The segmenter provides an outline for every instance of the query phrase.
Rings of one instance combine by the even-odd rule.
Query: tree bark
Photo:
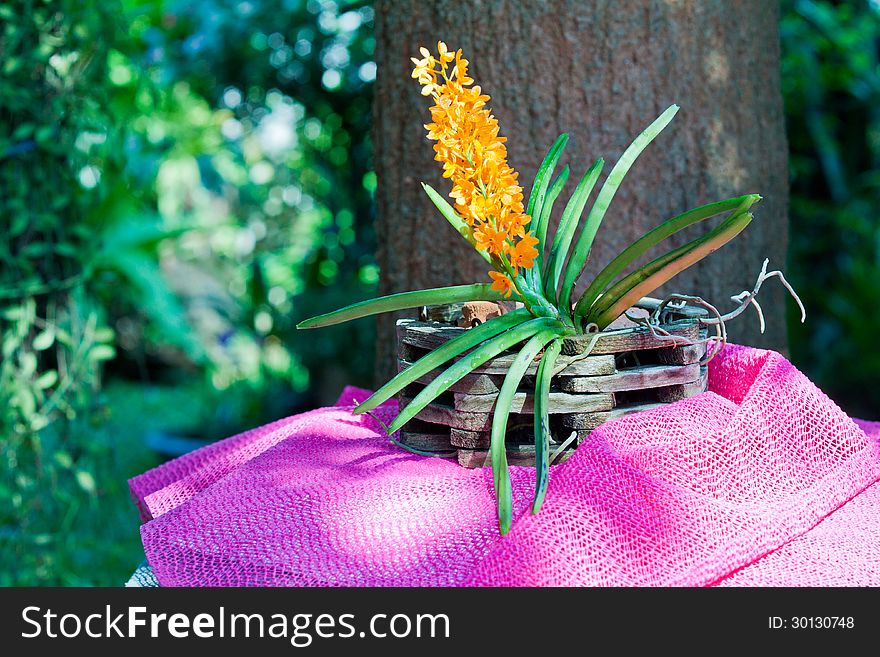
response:
[[[764,258],[770,258],[771,269],[784,267],[787,242],[788,173],[780,79],[777,3],[760,0],[727,1],[639,0],[618,3],[575,0],[522,1],[510,0],[455,1],[377,0],[375,25],[378,72],[374,104],[374,133],[381,293],[488,280],[486,264],[446,224],[417,183],[427,181],[444,194],[450,190],[424,132],[429,103],[411,76],[411,58],[423,44],[433,51],[439,38],[455,49],[462,48],[471,65],[471,75],[492,98],[490,105],[508,139],[509,157],[526,191],[549,145],[563,131],[572,136],[560,164],[569,163],[573,172],[561,198],[567,198],[580,176],[599,155],[606,158],[606,175],[631,140],[672,102],[683,107],[673,122],[638,159],[615,197],[599,233],[580,287],[627,244],[665,219],[696,205],[757,191],[765,198],[754,210],[756,218],[741,236],[660,290],[699,294],[725,311],[734,305],[728,297],[752,286]],[[762,337],[755,317],[745,314],[728,326],[733,341],[786,350],[785,305],[779,286],[770,281],[760,293],[768,328]],[[379,318],[377,376],[383,381],[396,372],[394,317]],[[667,242],[675,247],[708,230],[701,224]],[[557,206],[550,234],[562,209]]]

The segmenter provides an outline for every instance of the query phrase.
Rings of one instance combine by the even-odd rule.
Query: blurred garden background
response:
[[[280,417],[334,401],[344,384],[372,385],[375,344],[370,324],[296,334],[298,320],[374,295],[377,285],[370,133],[371,89],[375,76],[372,2],[319,0],[0,0],[0,311],[0,584],[119,585],[142,558],[137,517],[125,480],[183,451]],[[809,311],[803,326],[789,307],[791,357],[850,414],[880,420],[880,355],[874,331],[880,320],[880,7],[876,0],[784,0],[780,27],[792,188],[788,274]]]

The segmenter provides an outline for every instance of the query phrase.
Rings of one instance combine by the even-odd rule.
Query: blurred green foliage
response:
[[[880,356],[875,329],[880,323],[880,62],[880,4],[874,0],[835,2],[824,0],[786,0],[781,28],[783,67],[782,73],[792,174],[789,273],[808,310],[807,322],[802,325],[791,314],[789,323],[792,356],[796,364],[850,413],[871,419],[880,419]]]
[[[107,54],[114,34],[120,33],[119,14],[97,12],[75,0],[37,3],[20,1],[0,3],[0,67],[0,230],[5,238],[0,243],[0,454],[3,476],[0,480],[0,560],[4,565],[1,584],[57,581],[55,559],[81,509],[95,504],[102,488],[94,474],[103,454],[100,445],[87,439],[100,414],[96,394],[100,384],[101,364],[116,355],[105,309],[97,299],[98,246],[92,238],[97,224],[93,209],[104,203],[108,195],[96,182],[101,171],[119,168],[118,136],[106,128],[111,122],[107,89]]]
[[[379,277],[373,257],[370,89],[374,76],[371,6],[363,3],[322,0],[221,1],[134,0],[4,0],[0,5],[0,228],[8,238],[0,243],[0,396],[2,479],[0,486],[0,584],[118,584],[137,557],[136,518],[125,490],[125,479],[156,462],[142,440],[148,430],[174,431],[212,440],[319,403],[332,402],[343,383],[371,380],[373,349],[371,330],[311,336],[304,343],[293,327],[303,317],[371,295]],[[146,404],[152,394],[166,405]]]
[[[163,228],[180,234],[163,242],[158,261],[186,315],[182,330],[163,325],[154,315],[135,320],[137,307],[117,307],[119,342],[124,360],[114,363],[114,369],[128,365],[138,372],[162,369],[166,378],[192,364],[204,372],[222,410],[200,424],[221,435],[315,403],[332,401],[344,381],[369,381],[373,352],[371,331],[310,337],[307,343],[294,330],[295,323],[310,311],[359,298],[373,289],[379,276],[373,259],[372,194],[375,184],[370,168],[370,88],[374,75],[371,7],[355,3],[284,0],[257,3],[207,0],[196,2],[128,3],[129,37],[125,48],[111,53],[110,78],[127,113],[130,174],[139,186],[153,187],[152,210],[158,213]],[[230,399],[245,402],[229,413]],[[161,304],[159,315],[180,317],[179,313],[165,311]]]

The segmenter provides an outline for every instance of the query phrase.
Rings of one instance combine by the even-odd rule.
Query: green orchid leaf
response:
[[[455,232],[462,236],[480,255],[484,260],[495,268],[496,264],[489,252],[484,249],[477,249],[477,242],[474,238],[474,233],[471,229],[445,198],[443,198],[438,191],[426,183],[422,183],[425,192],[440,212],[455,230]]]
[[[707,234],[651,262],[620,280],[593,306],[585,321],[594,322],[602,329],[628,310],[638,300],[652,292],[679,273],[710,254],[728,242],[741,232],[751,221],[753,217],[750,212],[736,212]]]
[[[534,499],[532,507],[532,513],[537,515],[543,503],[549,480],[549,467],[550,459],[549,446],[550,438],[549,415],[549,393],[554,367],[562,347],[562,340],[558,339],[552,342],[543,355],[537,371],[535,400],[534,405],[534,433],[536,453],[536,486]]]
[[[580,181],[565,208],[555,235],[547,265],[545,292],[548,298],[556,300],[559,281],[566,256],[568,252],[576,229],[579,224],[582,212],[604,166],[604,159],[596,160]]]
[[[547,318],[536,318],[523,323],[486,342],[452,365],[423,389],[400,413],[388,428],[389,434],[398,430],[438,396],[447,390],[455,383],[476,368],[513,346],[532,337],[536,333],[544,329],[553,328],[563,332],[565,328],[559,321]]]
[[[528,320],[532,316],[524,307],[496,317],[468,330],[425,355],[406,369],[400,372],[355,409],[353,413],[358,414],[371,410],[392,397],[408,385],[452,359],[470,349]]]
[[[541,213],[532,227],[538,242],[537,247],[539,254],[533,267],[526,271],[526,276],[533,284],[540,281],[541,262],[542,258],[549,256],[549,252],[545,251],[545,245],[550,216],[555,202],[567,182],[570,170],[567,164],[550,186],[547,192],[542,206]]]
[[[729,211],[739,212],[747,210],[762,198],[756,194],[751,194],[704,205],[673,217],[650,231],[634,242],[610,262],[595,278],[576,304],[575,314],[585,316],[602,292],[628,267],[646,252],[673,234],[691,225]]]
[[[297,324],[297,329],[308,329],[319,328],[373,315],[430,305],[472,301],[499,301],[505,299],[502,295],[492,290],[490,283],[470,284],[406,292],[389,295],[353,304],[332,312],[313,317]]]
[[[517,355],[506,374],[497,399],[493,416],[490,438],[490,451],[493,473],[493,477],[500,532],[503,536],[509,532],[512,521],[512,490],[509,474],[505,443],[508,419],[513,398],[526,371],[546,344],[559,336],[553,329],[540,331],[531,338]]]
[[[489,253],[485,250],[477,248],[476,241],[473,236],[473,232],[464,220],[458,214],[450,203],[428,184],[422,182],[422,185],[429,197],[441,213],[458,233],[473,246],[483,259],[493,266],[496,264]]]
[[[565,272],[559,298],[559,306],[567,311],[570,307],[571,295],[575,282],[584,268],[596,234],[607,210],[626,174],[641,153],[670,122],[679,109],[678,105],[672,105],[641,133],[623,153],[607,177],[589,213],[582,231],[579,236]]]
[[[563,133],[556,140],[552,145],[544,159],[536,174],[529,197],[526,213],[534,220],[536,216],[540,216],[541,209],[547,189],[549,185],[551,175],[555,168],[569,138],[567,134]]]

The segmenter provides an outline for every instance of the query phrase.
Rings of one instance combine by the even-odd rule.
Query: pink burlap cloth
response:
[[[774,352],[729,345],[710,365],[710,392],[665,407],[612,421],[593,431],[568,462],[552,468],[544,509],[535,517],[528,512],[535,478],[531,468],[511,468],[516,517],[509,536],[498,535],[490,469],[467,470],[451,462],[409,454],[390,444],[375,419],[350,414],[353,402],[366,398],[367,391],[347,387],[337,405],[294,416],[211,445],[130,480],[131,490],[144,520],[141,531],[147,557],[161,585],[407,586],[538,585],[880,585],[880,423],[853,421],[782,356]],[[397,410],[390,402],[379,409],[376,416],[388,423]]]

